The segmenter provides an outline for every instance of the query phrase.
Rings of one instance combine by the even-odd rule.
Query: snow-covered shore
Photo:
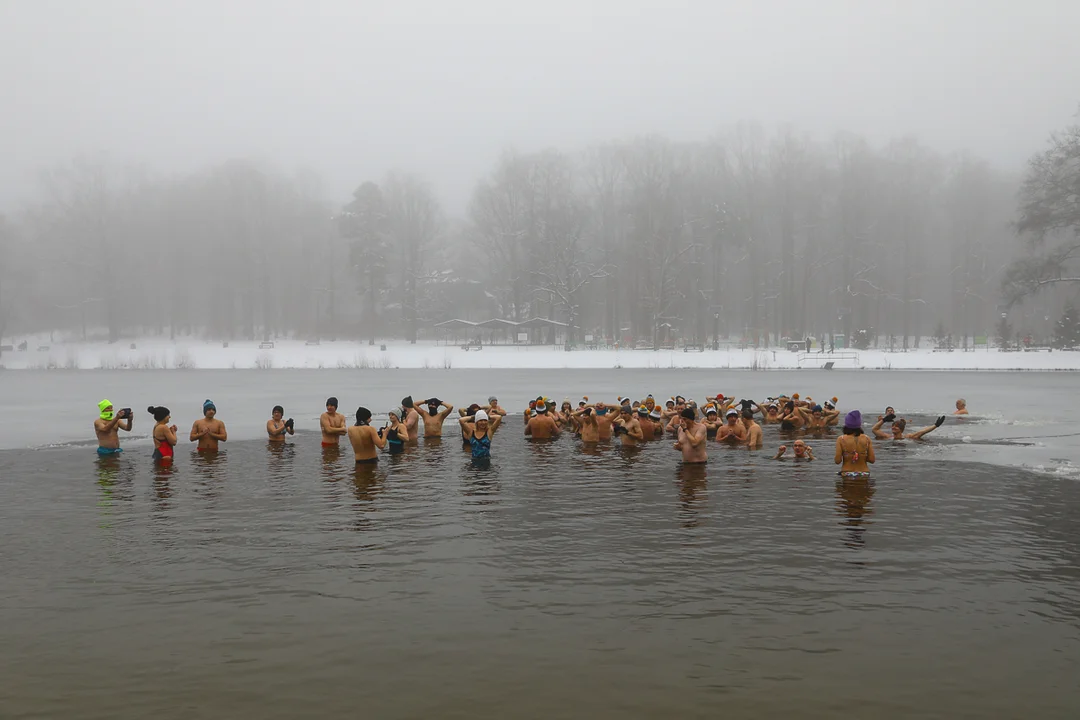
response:
[[[30,369],[94,370],[99,369],[478,369],[510,368],[589,369],[635,368],[640,369],[693,368],[774,370],[778,369],[816,369],[831,361],[836,369],[1080,371],[1080,352],[1055,351],[1005,352],[990,350],[940,352],[928,349],[899,352],[876,350],[805,354],[782,350],[727,349],[686,352],[679,350],[577,350],[569,352],[549,346],[486,346],[479,350],[465,350],[458,346],[424,342],[413,345],[399,341],[388,341],[385,348],[349,341],[325,342],[316,346],[293,340],[277,340],[272,347],[261,347],[259,342],[214,343],[188,339],[174,341],[156,338],[116,343],[67,343],[47,345],[28,344],[27,350],[5,351],[0,359],[0,366],[9,370]]]

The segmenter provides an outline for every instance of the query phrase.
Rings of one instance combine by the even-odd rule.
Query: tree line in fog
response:
[[[981,336],[1024,334],[1049,339],[1076,290],[1069,266],[1077,251],[1080,134],[1072,127],[1034,157],[1025,176],[1002,173],[971,154],[942,155],[907,137],[878,146],[850,133],[820,142],[787,128],[770,134],[747,123],[704,142],[677,142],[657,136],[597,145],[582,151],[505,152],[475,186],[466,210],[448,213],[422,175],[399,172],[359,181],[351,198],[326,198],[312,179],[239,159],[186,175],[162,175],[83,158],[43,173],[37,201],[0,220],[0,336],[59,331],[89,338],[103,331],[111,341],[149,333],[222,339],[433,338],[435,324],[455,317],[470,320],[547,318],[567,323],[570,343],[591,336],[624,343],[712,342],[716,337],[751,344],[833,334],[909,348],[932,336],[964,345]]]

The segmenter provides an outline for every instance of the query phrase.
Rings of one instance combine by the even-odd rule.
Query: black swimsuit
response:
[[[392,455],[400,454],[404,452],[404,441],[399,438],[398,431],[392,428],[387,431],[386,436],[389,452]]]

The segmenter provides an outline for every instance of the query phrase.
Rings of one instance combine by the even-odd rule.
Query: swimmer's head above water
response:
[[[202,408],[205,418],[212,419],[216,414],[216,407],[213,402],[209,398],[203,402]]]
[[[326,401],[325,405],[328,413],[332,414],[335,413],[338,407],[338,399],[335,397],[329,397]]]
[[[474,423],[477,429],[482,430],[486,430],[488,426],[488,414],[483,410],[477,410],[473,417]]]
[[[368,425],[372,415],[370,410],[361,406],[356,410],[356,426],[361,426]]]
[[[98,403],[99,415],[102,420],[111,421],[113,417],[114,408],[110,400],[104,399]]]
[[[843,430],[845,434],[862,434],[862,421],[861,412],[857,410],[853,410],[846,415],[844,421]]]
[[[149,413],[153,415],[156,422],[163,423],[167,423],[171,416],[169,409],[163,406],[149,406],[147,409]]]

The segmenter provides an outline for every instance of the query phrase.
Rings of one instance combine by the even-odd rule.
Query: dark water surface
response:
[[[0,695],[4,718],[409,717],[831,717],[856,711],[862,717],[1078,717],[1080,660],[1080,495],[1073,481],[977,464],[914,459],[904,447],[882,448],[873,481],[839,482],[830,459],[804,465],[714,446],[708,469],[681,468],[667,440],[631,453],[611,445],[590,453],[568,436],[552,444],[525,442],[516,418],[495,438],[492,469],[473,470],[456,439],[429,443],[373,468],[355,469],[347,453],[326,455],[310,433],[279,449],[260,441],[237,441],[213,459],[182,449],[172,469],[156,469],[144,452],[99,461],[85,449],[0,452],[0,520],[3,524]],[[827,457],[830,441],[810,441]]]
[[[556,373],[538,377],[571,393],[663,392],[736,389],[760,397],[776,387],[840,395],[843,403],[870,408],[892,402],[921,422],[962,391],[987,417],[945,424],[936,443],[880,444],[872,481],[839,482],[831,461],[833,438],[808,439],[821,458],[812,464],[770,460],[780,440],[776,428],[766,428],[767,454],[711,447],[707,469],[685,469],[667,440],[630,452],[611,444],[589,452],[569,436],[552,443],[527,443],[516,416],[495,436],[491,469],[473,470],[454,433],[358,471],[348,453],[325,455],[309,421],[343,374],[194,373],[0,373],[0,405],[19,448],[60,442],[59,448],[0,450],[0,718],[756,718],[1077,718],[1080,711],[1080,485],[1068,474],[1024,471],[1026,453],[1072,458],[1075,439],[1037,440],[1032,446],[988,444],[1003,436],[1064,435],[1080,417],[1058,400],[1076,383],[1074,377],[916,374],[836,374],[833,387],[811,387],[821,374],[742,373],[717,379],[703,374]],[[216,399],[232,435],[224,453],[201,458],[182,442],[174,468],[156,469],[146,440],[129,442],[124,456],[99,460],[83,440],[93,414],[72,421],[69,408],[106,391],[135,407],[187,398],[173,411],[183,439],[203,395]],[[481,400],[493,384],[516,408],[538,374],[436,374],[433,391]],[[256,439],[268,401],[284,397],[302,431],[283,449]],[[394,374],[363,392],[341,390],[342,401],[383,411],[419,378]],[[996,465],[977,462],[989,450]]]

